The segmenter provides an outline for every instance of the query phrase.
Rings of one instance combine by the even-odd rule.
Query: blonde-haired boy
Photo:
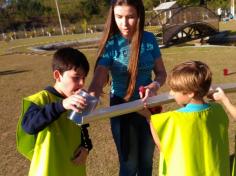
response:
[[[212,81],[212,73],[207,65],[199,61],[189,61],[180,64],[173,68],[173,69],[168,76],[167,83],[170,88],[170,94],[173,95],[178,105],[182,106],[181,108],[176,110],[167,112],[160,114],[151,115],[151,128],[152,134],[156,143],[160,149],[159,175],[162,176],[223,176],[230,175],[229,162],[228,122],[228,117],[221,105],[216,103],[209,103],[205,102],[204,97],[208,92]]]

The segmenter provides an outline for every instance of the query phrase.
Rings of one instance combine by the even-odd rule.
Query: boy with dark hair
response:
[[[87,156],[92,147],[92,143],[88,136],[88,132],[85,126],[79,127],[66,117],[70,116],[68,110],[73,110],[78,112],[86,106],[86,99],[77,94],[84,85],[85,79],[89,71],[89,64],[84,54],[77,50],[72,48],[61,48],[54,54],[52,62],[53,76],[55,80],[54,86],[49,86],[37,93],[23,99],[22,113],[17,126],[17,150],[31,161],[29,175],[36,176],[82,176],[86,175],[86,170],[85,165]]]
[[[182,106],[182,108],[160,114],[151,115],[151,129],[154,139],[160,150],[160,154],[159,175],[162,176],[212,176],[223,176],[230,175],[229,162],[228,120],[227,115],[221,105],[216,103],[208,103],[204,101],[204,97],[208,92],[211,85],[212,77],[212,73],[207,65],[199,61],[190,61],[179,64],[172,70],[168,76],[167,82],[170,89],[170,94],[173,95],[178,105]]]

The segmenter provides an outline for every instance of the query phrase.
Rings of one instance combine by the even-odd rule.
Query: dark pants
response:
[[[120,176],[137,176],[152,176],[152,163],[155,144],[151,135],[150,129],[145,117],[142,116],[136,113],[130,113],[128,114],[122,115],[111,119],[111,128],[113,136],[117,149],[119,157],[120,167]],[[112,96],[110,103],[112,105],[116,105],[125,102],[120,98],[116,96]]]

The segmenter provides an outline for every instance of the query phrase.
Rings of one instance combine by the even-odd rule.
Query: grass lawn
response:
[[[68,41],[72,41],[84,39],[89,38],[97,37],[101,35],[100,33],[96,33],[92,34],[88,33],[89,34],[81,34],[67,35],[61,36],[43,37],[31,38],[14,40],[6,41],[0,41],[0,55],[6,54],[9,53],[16,51],[23,52],[21,51],[29,52],[28,46],[29,47],[30,47],[48,44],[50,43],[54,43]]]
[[[220,30],[221,31],[228,30],[232,32],[230,33],[236,34],[236,20],[231,20],[228,22],[220,22],[219,26]]]
[[[22,98],[36,92],[53,83],[50,65],[52,56],[14,54],[6,55],[1,55],[11,47],[16,47],[21,49],[19,50],[26,50],[27,47],[41,42],[45,43],[51,41],[51,38],[39,38],[35,39],[11,41],[8,43],[0,43],[0,88],[1,90],[0,95],[1,99],[0,104],[0,135],[1,139],[0,150],[1,154],[0,169],[0,175],[9,176],[15,175],[20,176],[28,175],[27,173],[30,162],[23,158],[16,150],[15,131],[21,108],[21,102]],[[231,83],[236,82],[236,67],[236,47],[172,47],[161,50],[166,68],[167,72],[175,65],[181,62],[189,60],[201,60],[209,65],[213,73],[213,83]],[[108,119],[91,123],[90,132],[94,147],[89,156],[87,166],[87,171],[89,176],[107,176],[118,175],[118,159],[114,143],[112,138]],[[85,53],[89,60],[91,68],[90,72],[86,81],[86,88],[89,84],[92,77],[95,60],[96,50],[81,50]],[[230,148],[231,154],[234,150],[234,143],[235,123],[230,119],[229,137],[230,139]],[[153,175],[158,176],[158,151],[156,151],[154,159],[154,165]],[[103,97],[101,106],[108,106],[108,92],[109,88],[106,88],[104,97]],[[166,111],[177,108],[176,103],[172,103],[164,106],[164,111]],[[54,37],[55,41],[71,40],[78,37],[72,36],[74,37],[65,36],[65,38],[58,37]],[[236,93],[232,93],[227,95],[229,95],[233,103],[236,104]],[[223,74],[223,69],[227,67],[232,74],[225,76]],[[165,85],[159,92],[164,92],[168,91],[168,89]],[[21,48],[20,45],[28,45]]]

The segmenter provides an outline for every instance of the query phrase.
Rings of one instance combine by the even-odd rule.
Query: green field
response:
[[[0,169],[0,175],[5,176],[14,176],[12,175],[22,176],[27,175],[27,173],[30,162],[17,153],[16,149],[15,134],[16,126],[20,113],[22,98],[42,89],[48,85],[53,84],[50,64],[52,52],[47,52],[47,56],[35,53],[28,55],[22,53],[17,55],[16,51],[22,51],[26,53],[32,53],[27,48],[42,43],[50,43],[56,41],[61,41],[79,39],[84,36],[70,36],[47,38],[34,38],[26,40],[20,40],[5,42],[0,42],[0,95],[1,99],[0,104],[0,129],[1,139],[0,150],[1,154]],[[163,59],[168,73],[173,66],[181,62],[189,60],[200,60],[208,64],[213,73],[213,83],[236,83],[236,47],[215,46],[207,47],[185,47],[174,47],[161,49]],[[107,176],[118,175],[118,160],[109,125],[109,120],[103,120],[91,123],[90,132],[94,147],[89,156],[87,166],[88,176]],[[91,69],[86,82],[86,88],[89,84],[93,74],[93,69],[95,61],[96,49],[82,50],[88,58],[90,63]],[[229,130],[230,134],[230,152],[234,152],[234,145],[235,123],[230,119],[230,126]],[[156,151],[154,159],[154,168],[153,175],[158,175],[158,151]],[[100,106],[108,106],[108,97],[109,87],[107,87]],[[177,108],[175,103],[164,105],[164,111]],[[236,31],[236,26],[230,24],[221,24],[225,29],[231,27],[229,30]],[[236,93],[232,93],[227,95],[229,95],[233,103],[236,104]],[[232,74],[224,77],[223,72],[223,68],[227,68]],[[159,92],[165,92],[169,90],[165,85]]]

